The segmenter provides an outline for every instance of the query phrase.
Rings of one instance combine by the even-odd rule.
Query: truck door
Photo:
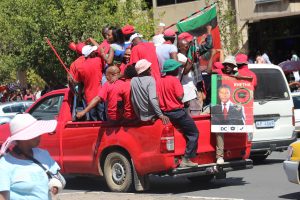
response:
[[[60,142],[59,144],[60,135],[59,131],[62,124],[59,119],[60,111],[62,103],[64,98],[64,94],[57,94],[49,96],[48,96],[40,100],[33,108],[29,110],[29,113],[34,117],[39,120],[51,120],[55,119],[58,120],[56,131],[50,135],[51,134],[46,134],[42,135],[42,137],[40,147],[47,150],[49,152],[53,159],[54,159],[60,164],[61,164],[59,159],[60,153]]]

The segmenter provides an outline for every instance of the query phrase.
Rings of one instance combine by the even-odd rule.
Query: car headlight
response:
[[[290,161],[293,153],[293,147],[292,146],[288,146],[287,153],[287,160]]]

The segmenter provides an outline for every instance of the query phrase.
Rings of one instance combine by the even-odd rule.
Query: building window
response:
[[[175,4],[179,3],[183,3],[195,1],[197,0],[156,0],[157,2],[157,6],[162,6]]]

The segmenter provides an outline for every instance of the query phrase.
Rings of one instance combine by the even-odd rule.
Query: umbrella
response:
[[[289,73],[295,71],[299,71],[300,69],[300,61],[288,61],[290,60],[282,62],[279,64],[278,64],[282,69],[285,73]]]

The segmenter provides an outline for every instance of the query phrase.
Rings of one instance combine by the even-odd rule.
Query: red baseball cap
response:
[[[77,44],[76,45],[76,51],[78,54],[82,54],[82,49],[86,44],[82,42]]]
[[[163,34],[165,36],[171,37],[175,37],[176,36],[176,32],[174,30],[170,29],[166,29]]]
[[[185,39],[186,40],[189,42],[191,42],[193,39],[193,35],[191,35],[191,34],[187,32],[184,32],[178,35],[178,37],[179,40]]]
[[[70,42],[68,47],[73,51],[76,51],[76,44],[74,42]]]
[[[244,64],[248,64],[248,56],[244,54],[237,54],[236,57],[236,62],[238,65],[241,64],[239,65]]]
[[[135,29],[134,26],[130,25],[125,25],[122,29],[122,33],[125,35],[131,34],[135,33]]]

